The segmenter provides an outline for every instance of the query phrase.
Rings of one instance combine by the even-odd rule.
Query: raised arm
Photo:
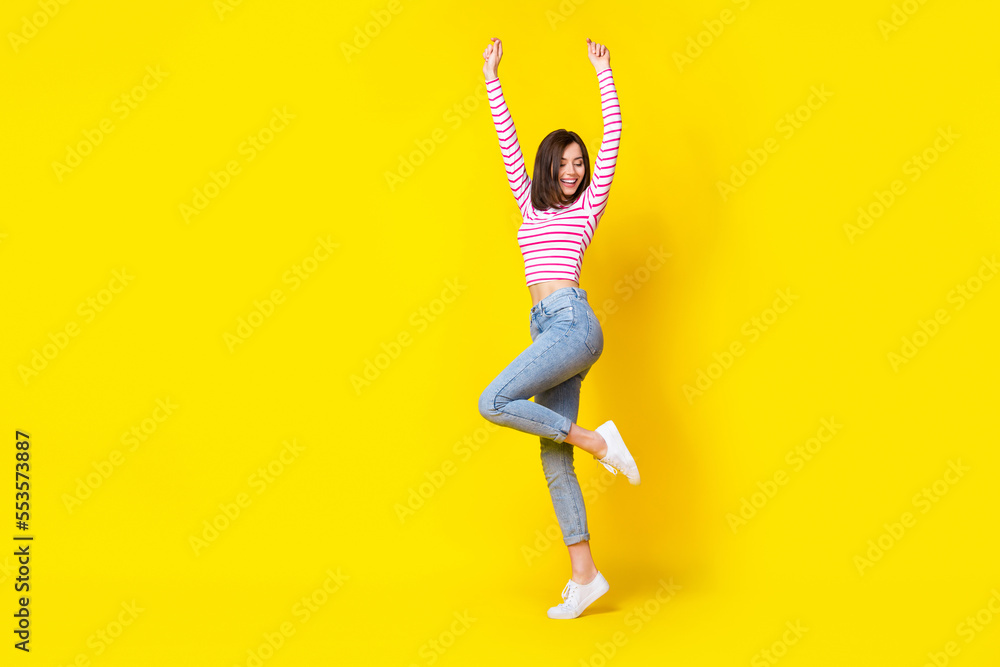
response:
[[[483,69],[486,80],[486,86],[494,124],[498,138],[509,185],[523,216],[530,210],[530,182],[512,118],[504,98],[502,88],[496,71],[502,55],[502,44],[499,39],[491,38],[491,43],[483,53],[485,62]]]
[[[602,215],[608,199],[617,161],[622,125],[619,102],[610,64],[610,53],[605,45],[593,42],[588,38],[588,56],[597,73],[601,99],[603,122],[603,138],[596,160],[591,182],[584,194],[582,206],[591,208],[598,216]]]
[[[603,119],[603,136],[601,145],[596,158],[591,182],[584,194],[583,204],[592,208],[597,215],[602,214],[608,199],[617,161],[622,125],[619,103],[612,70],[608,68],[598,73]]]
[[[527,214],[530,204],[530,188],[531,182],[526,170],[523,155],[521,150],[512,118],[505,102],[499,78],[486,82],[489,101],[492,112],[493,122],[497,133],[509,185],[523,215]]]

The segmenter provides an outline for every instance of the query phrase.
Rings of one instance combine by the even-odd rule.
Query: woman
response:
[[[517,235],[525,266],[525,278],[533,304],[530,310],[530,334],[533,342],[491,382],[479,398],[479,412],[491,422],[540,436],[542,464],[573,571],[562,592],[563,602],[547,610],[549,618],[574,619],[610,588],[607,581],[597,569],[591,555],[584,502],[573,464],[573,445],[588,453],[613,473],[622,472],[633,485],[641,483],[635,462],[614,423],[609,420],[592,431],[576,424],[581,383],[603,351],[603,331],[579,284],[582,259],[605,209],[616,162],[621,130],[621,117],[607,47],[587,39],[588,56],[596,71],[602,100],[603,138],[591,179],[587,147],[576,133],[562,129],[551,132],[540,144],[534,164],[533,181],[529,177],[496,71],[502,56],[502,42],[494,37],[483,53],[487,92],[510,187],[524,218]]]

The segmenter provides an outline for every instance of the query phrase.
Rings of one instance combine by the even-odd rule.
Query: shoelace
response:
[[[598,459],[598,462],[602,465],[614,475],[618,475],[618,470],[609,463],[605,462],[607,458],[606,456],[605,459]]]
[[[611,445],[612,444],[608,443],[608,448],[605,455],[604,459],[595,459],[603,466],[614,475],[618,474],[619,470],[609,463],[610,458],[612,453],[611,450]]]
[[[609,462],[611,453],[609,444],[605,457],[602,459],[594,459],[603,466],[614,475],[617,475],[619,471]]]
[[[563,602],[560,606],[574,607],[576,595],[579,587],[570,580],[564,588],[561,595]]]

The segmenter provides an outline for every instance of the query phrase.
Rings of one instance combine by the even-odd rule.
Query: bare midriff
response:
[[[576,281],[565,279],[556,280],[546,281],[528,286],[532,301],[532,306],[536,305],[539,301],[559,289],[566,287],[580,287]]]

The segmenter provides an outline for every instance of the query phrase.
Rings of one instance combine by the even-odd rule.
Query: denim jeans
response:
[[[550,294],[531,307],[529,328],[532,343],[511,362],[484,390],[479,399],[479,414],[493,423],[540,436],[542,465],[565,544],[569,545],[589,539],[585,506],[573,462],[573,446],[564,441],[578,416],[581,383],[603,351],[604,338],[600,324],[587,299],[586,291],[576,287],[563,287]]]

